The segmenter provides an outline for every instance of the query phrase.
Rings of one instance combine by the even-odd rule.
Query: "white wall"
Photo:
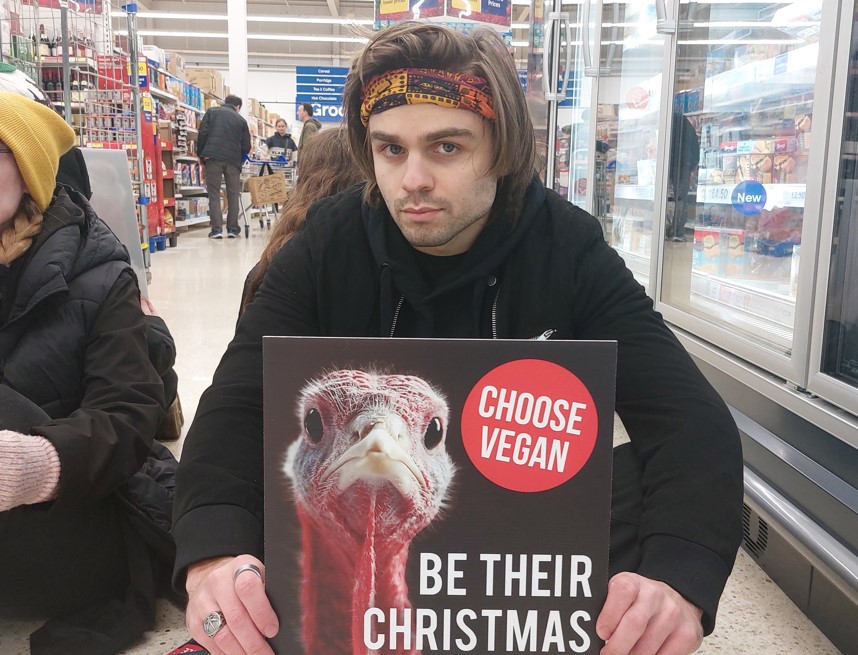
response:
[[[247,74],[248,96],[256,99],[267,107],[269,111],[275,112],[286,119],[291,128],[297,123],[295,100],[297,88],[295,67],[290,67],[278,72],[268,71],[256,71],[251,68]],[[228,72],[223,71],[225,83],[229,85]]]

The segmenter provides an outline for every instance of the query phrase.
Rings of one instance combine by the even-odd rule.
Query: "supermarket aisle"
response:
[[[267,241],[269,231],[260,229],[258,222],[251,222],[250,238],[212,240],[207,238],[208,227],[195,227],[179,236],[178,247],[156,253],[152,259],[152,280],[149,286],[150,299],[171,330],[177,343],[176,371],[179,377],[179,394],[185,416],[185,434],[195,412],[200,396],[209,385],[214,371],[234,332],[243,285],[247,274],[257,261]]]
[[[197,228],[180,236],[178,247],[154,255],[150,291],[152,302],[168,323],[178,343],[177,367],[180,394],[186,415],[186,430],[192,418],[201,394],[208,385],[221,355],[232,336],[243,282],[246,274],[257,260],[267,233],[254,224],[249,239],[213,241],[206,238],[207,229]],[[705,655],[727,654],[782,655],[837,655],[837,651],[798,610],[745,553],[741,552],[723,600],[716,630],[699,652]],[[187,639],[181,611],[162,600],[156,630],[134,647],[125,651],[125,655],[164,655]],[[39,623],[0,621],[0,655],[28,654],[27,636]]]

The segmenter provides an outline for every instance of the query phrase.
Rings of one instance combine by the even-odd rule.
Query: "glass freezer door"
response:
[[[540,156],[539,173],[545,184],[578,206],[587,209],[591,194],[588,174],[591,154],[589,124],[589,110],[592,94],[593,79],[584,77],[584,48],[592,31],[585,28],[585,22],[594,12],[595,0],[535,0],[531,22],[531,42],[529,51],[527,95],[528,105],[534,125]]]
[[[823,218],[830,221],[829,212],[833,214],[832,224],[825,226],[824,233],[832,235],[830,242],[821,245],[820,285],[812,354],[818,367],[808,386],[809,390],[858,416],[858,1],[845,3],[842,24],[852,32],[841,40],[846,46],[837,59],[840,68],[835,86],[834,112],[835,116],[830,157],[828,169],[840,171],[836,187],[826,195],[835,202],[828,206]]]
[[[742,337],[752,354],[762,349],[772,356],[791,357],[796,319],[796,298],[804,222],[806,186],[812,173],[808,166],[810,152],[823,145],[811,142],[822,0],[721,2],[685,0],[678,4],[678,36],[671,130],[663,269],[659,301],[695,318],[694,331],[712,328]]]
[[[596,189],[594,212],[602,224],[606,240],[617,250],[640,283],[649,291],[651,257],[654,219],[658,139],[665,43],[667,38],[658,32],[656,2],[644,0],[618,0],[603,5],[602,18],[595,154],[596,164],[604,170],[604,183]]]

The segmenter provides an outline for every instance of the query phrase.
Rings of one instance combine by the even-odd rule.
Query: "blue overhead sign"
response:
[[[347,67],[321,67],[297,66],[296,71],[297,90],[296,101],[296,112],[299,104],[310,103],[314,109],[314,117],[321,121],[333,122],[342,120],[343,90],[349,70]]]

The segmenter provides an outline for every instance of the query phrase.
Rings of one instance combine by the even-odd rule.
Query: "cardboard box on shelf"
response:
[[[213,95],[220,99],[225,97],[224,91],[223,78],[219,71],[208,69],[186,69],[185,76],[186,81],[196,84],[203,92]]]
[[[166,54],[166,70],[173,75],[174,75],[183,79],[187,79],[186,74],[184,57],[175,52],[167,51]]]
[[[162,49],[153,45],[144,45],[142,49],[142,53],[148,59],[155,63],[159,68],[164,69],[166,68],[166,52]]]
[[[250,114],[251,114],[257,117],[261,116],[260,108],[260,104],[258,100],[254,98],[249,98],[250,108]]]

